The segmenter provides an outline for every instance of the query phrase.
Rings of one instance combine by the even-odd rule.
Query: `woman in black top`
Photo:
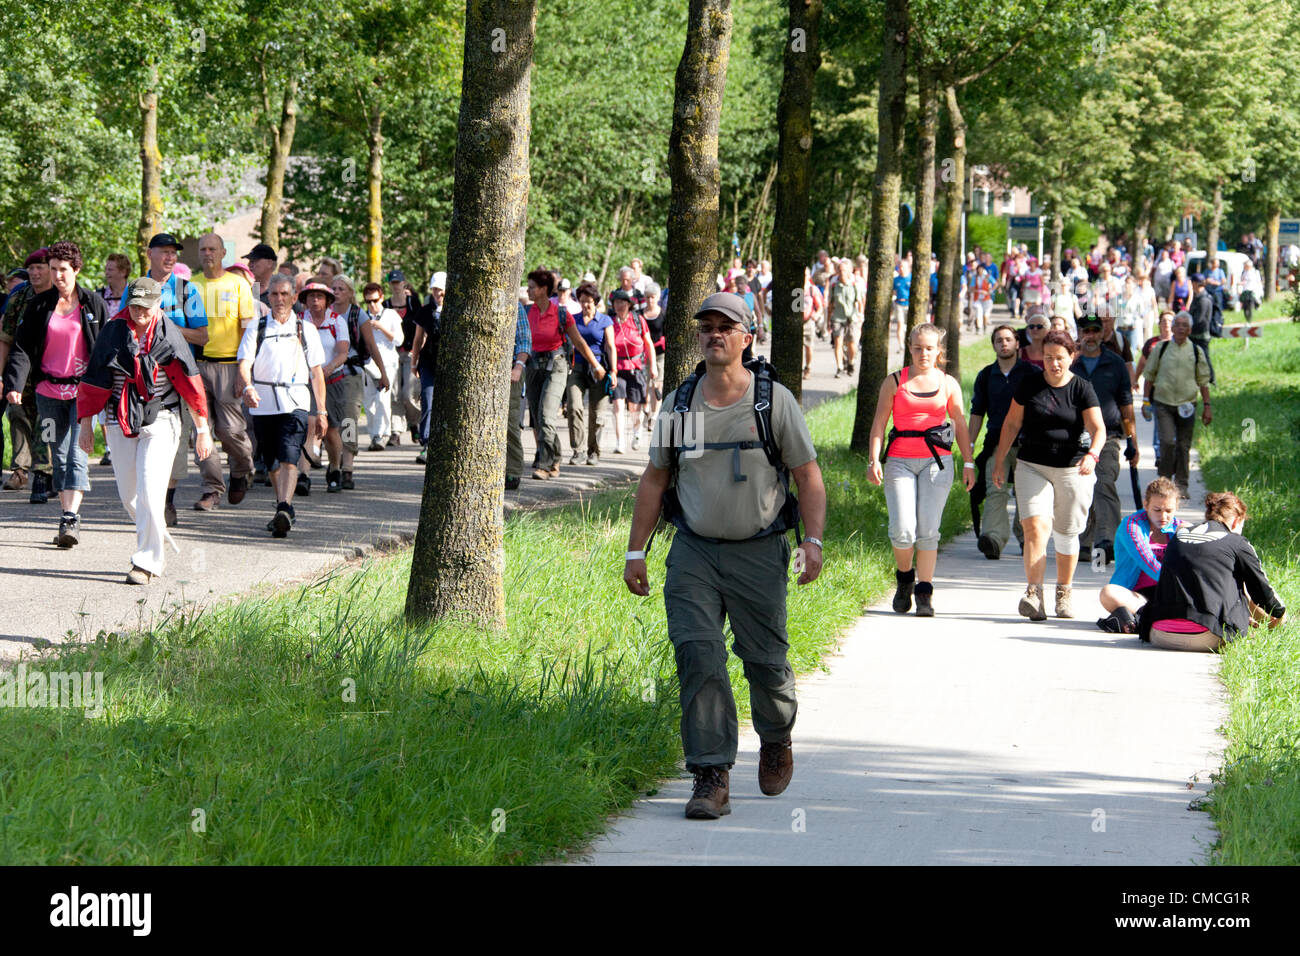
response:
[[[1024,533],[1024,561],[1028,589],[1019,604],[1019,612],[1035,622],[1047,619],[1043,589],[1047,538],[1050,532],[1056,552],[1056,616],[1066,618],[1073,617],[1071,588],[1079,550],[1078,535],[1085,529],[1095,482],[1094,470],[1107,437],[1097,397],[1090,383],[1069,372],[1076,346],[1067,332],[1049,331],[1042,340],[1044,371],[1027,374],[1017,387],[1003,425],[992,481],[1000,489],[1006,481],[1006,454],[1019,435],[1015,490]]]
[[[1139,638],[1161,648],[1181,650],[1214,650],[1246,632],[1250,625],[1268,620],[1271,629],[1285,622],[1286,609],[1269,583],[1254,548],[1241,534],[1247,515],[1245,504],[1232,492],[1207,494],[1204,523],[1185,523],[1171,539],[1166,550],[1154,596],[1139,612]]]

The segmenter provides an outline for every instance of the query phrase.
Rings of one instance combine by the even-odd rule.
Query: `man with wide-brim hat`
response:
[[[649,463],[639,482],[623,580],[635,595],[650,594],[645,549],[671,486],[667,515],[678,530],[671,545],[664,584],[669,639],[675,650],[682,714],[681,731],[687,769],[695,775],[694,792],[686,807],[687,818],[714,819],[729,812],[729,771],[737,756],[738,724],[728,671],[723,619],[728,618],[750,688],[754,726],[762,742],[759,759],[759,788],[767,795],[781,794],[793,776],[791,733],[797,709],[793,671],[787,660],[786,595],[791,548],[784,532],[793,528],[786,502],[786,470],[796,484],[804,528],[800,585],[814,581],[821,570],[826,497],[814,448],[797,399],[772,378],[764,362],[743,363],[742,356],[752,342],[744,299],[723,291],[707,297],[694,316],[702,366],[665,400],[652,437]],[[757,436],[769,426],[774,448],[766,448]]]

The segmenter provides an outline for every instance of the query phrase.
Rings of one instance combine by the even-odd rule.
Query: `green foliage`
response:
[[[1062,236],[1062,250],[1073,248],[1086,253],[1098,240],[1101,232],[1094,226],[1083,220],[1074,219],[1065,221]]]
[[[1218,384],[1214,398],[1215,423],[1207,430],[1198,425],[1196,440],[1208,489],[1233,489],[1248,506],[1249,516],[1244,532],[1259,554],[1271,582],[1288,608],[1295,608],[1300,594],[1300,483],[1293,464],[1300,453],[1300,328],[1286,324],[1267,326],[1265,335],[1246,348],[1240,340],[1214,340],[1214,359]],[[1228,865],[1293,865],[1300,862],[1300,749],[1300,629],[1291,613],[1288,623],[1277,629],[1257,629],[1230,644],[1222,656],[1221,676],[1230,694],[1223,768],[1210,797],[1210,808],[1221,835],[1211,860]]]

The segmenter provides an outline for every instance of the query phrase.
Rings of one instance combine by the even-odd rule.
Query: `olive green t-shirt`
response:
[[[682,446],[677,481],[678,495],[686,524],[693,532],[704,537],[735,540],[748,539],[776,520],[785,498],[776,470],[769,463],[761,446],[750,449],[695,450],[704,443],[759,441],[755,411],[755,384],[753,374],[743,398],[726,408],[713,407],[703,399],[703,382],[696,385],[683,439],[680,414],[675,413],[676,391],[664,398],[652,438],[650,461],[656,468],[671,469],[673,446]],[[771,421],[774,435],[785,465],[792,470],[815,459],[816,453],[800,407],[790,391],[778,383],[773,384]]]

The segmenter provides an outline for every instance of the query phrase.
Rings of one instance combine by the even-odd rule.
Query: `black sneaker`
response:
[[[397,447],[401,445],[400,435],[395,432],[389,435],[387,442],[387,447]]]
[[[293,524],[293,516],[286,508],[278,508],[276,512],[268,526],[271,531],[273,537],[280,538],[286,537]]]
[[[987,535],[980,535],[977,544],[979,551],[983,554],[990,560],[997,560],[1000,556],[1000,548],[996,540]]]
[[[916,606],[916,617],[934,617],[934,611],[932,601],[933,586],[931,582],[917,582],[914,591]]]
[[[42,472],[33,472],[29,502],[33,504],[47,504],[51,488],[50,476]]]
[[[329,471],[327,474],[327,493],[335,493],[342,490],[341,479],[341,471]]]
[[[422,464],[426,464],[427,460],[427,449],[422,449],[419,453],[415,459],[416,463]]]
[[[164,518],[166,527],[176,527],[178,523],[177,514],[173,500],[166,500],[164,507]]]
[[[309,496],[311,489],[311,480],[308,475],[300,473],[297,479],[296,486],[296,495],[303,497]]]
[[[79,517],[75,515],[70,518],[65,516],[60,519],[59,533],[55,540],[57,546],[65,549],[73,547],[79,544],[79,532],[80,528]]]
[[[110,467],[112,463],[110,454],[106,452],[104,456],[100,459],[99,465],[102,467]]]
[[[915,569],[904,572],[896,569],[896,591],[892,604],[893,610],[897,613],[904,614],[911,610],[915,578]]]
[[[505,480],[505,490],[516,490],[520,487],[521,479],[517,477],[507,477]]]
[[[353,476],[353,471],[341,471],[341,485],[344,490],[354,490],[355,486]]]

